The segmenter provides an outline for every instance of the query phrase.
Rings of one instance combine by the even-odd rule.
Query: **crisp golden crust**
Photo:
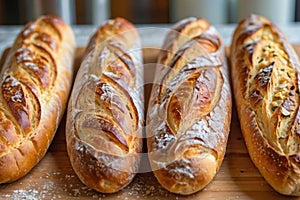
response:
[[[1,72],[0,91],[0,183],[11,182],[20,178],[30,171],[45,154],[50,144],[61,119],[65,108],[71,86],[73,70],[72,67],[74,54],[75,42],[74,36],[70,27],[59,18],[54,16],[43,16],[33,22],[26,25],[16,39],[9,53]]]
[[[229,127],[231,116],[231,96],[228,76],[227,67],[220,37],[214,28],[210,26],[206,20],[202,19],[189,18],[180,22],[174,26],[172,31],[166,37],[162,52],[159,57],[159,64],[156,73],[156,78],[155,83],[152,89],[147,118],[147,139],[150,162],[155,175],[160,183],[168,190],[172,192],[186,195],[194,193],[200,190],[208,184],[213,178],[221,165],[225,152],[229,131]]]
[[[300,196],[300,176],[299,167],[300,150],[299,107],[299,61],[295,52],[281,31],[271,21],[259,16],[251,15],[240,23],[235,31],[232,42],[231,50],[232,76],[235,99],[242,130],[249,153],[254,163],[265,178],[274,189],[283,194]]]
[[[87,48],[85,56],[76,78],[68,107],[66,135],[68,153],[73,167],[80,180],[88,186],[100,192],[107,193],[111,193],[116,192],[130,183],[137,172],[139,167],[140,154],[142,150],[142,126],[144,122],[143,89],[143,76],[141,46],[140,46],[138,33],[133,25],[124,19],[120,18],[113,19],[115,20],[110,20],[98,29],[91,39]]]

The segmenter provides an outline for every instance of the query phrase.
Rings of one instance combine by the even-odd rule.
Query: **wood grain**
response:
[[[90,189],[81,183],[72,169],[67,154],[65,140],[65,118],[64,118],[46,155],[34,169],[26,176],[22,179],[13,183],[0,185],[0,199],[4,198],[9,199],[71,199],[75,198],[86,199],[102,199],[106,200],[125,199],[158,199],[162,200],[167,199],[188,199],[192,200],[201,199],[293,199],[290,197],[286,197],[275,192],[266,182],[252,163],[250,159],[242,137],[236,112],[234,105],[233,107],[231,129],[225,158],[219,172],[211,183],[203,190],[195,194],[188,196],[175,195],[163,189],[156,180],[152,172],[139,173],[131,184],[121,191],[115,194],[109,195],[98,193]],[[153,78],[156,58],[159,53],[157,49],[143,49],[145,65],[145,92],[146,100],[149,95],[151,88],[151,81]],[[78,48],[75,64],[75,68],[78,69],[83,53],[83,48]],[[299,56],[300,54],[300,45],[294,46]],[[144,160],[143,166],[147,166],[147,160]]]

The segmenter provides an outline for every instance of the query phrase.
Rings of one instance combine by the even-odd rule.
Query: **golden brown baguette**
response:
[[[210,183],[217,172],[221,164],[224,157],[229,131],[231,115],[231,96],[226,61],[221,39],[215,29],[205,19],[188,18],[175,25],[166,38],[159,59],[155,83],[152,90],[147,117],[147,138],[149,158],[153,170],[156,177],[163,187],[172,192],[186,195],[194,193],[200,190]]]
[[[142,150],[142,129],[144,118],[143,93],[143,79],[142,56],[138,33],[133,25],[124,19],[120,18],[113,19],[115,20],[110,20],[98,29],[91,39],[87,48],[85,56],[77,75],[68,107],[66,131],[67,149],[74,170],[82,182],[88,186],[100,192],[107,193],[112,193],[117,191],[129,184],[138,170],[140,161],[140,154]]]
[[[12,182],[20,178],[30,171],[42,158],[46,152],[51,142],[62,117],[64,112],[72,82],[73,69],[72,68],[75,46],[75,42],[73,33],[70,27],[59,18],[55,16],[43,16],[38,19],[26,25],[16,39],[1,70],[0,81],[1,88],[0,103],[0,183]]]
[[[232,75],[234,94],[242,131],[250,156],[252,160],[266,180],[274,189],[280,193],[288,195],[300,195],[300,134],[299,89],[299,70],[300,64],[296,54],[291,45],[279,28],[266,18],[260,16],[252,15],[240,22],[234,33],[232,41],[231,50]]]

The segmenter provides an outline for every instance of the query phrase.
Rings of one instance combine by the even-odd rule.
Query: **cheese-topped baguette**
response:
[[[75,42],[73,33],[70,27],[59,18],[54,16],[44,16],[25,26],[25,27],[17,37],[8,55],[0,74],[0,179],[0,183],[11,182],[20,178],[31,170],[45,154],[50,144],[63,115],[72,82],[73,67],[72,67],[75,48]]]
[[[264,17],[252,15],[240,22],[236,29],[232,41],[231,50],[232,76],[235,100],[243,134],[251,159],[270,185],[277,191],[283,194],[292,195],[300,195],[300,122],[299,99],[299,84],[300,78],[299,74],[300,64],[296,54],[284,35],[278,27]]]
[[[221,40],[216,30],[204,19],[188,18],[177,23],[169,33],[166,38],[159,59],[155,83],[152,89],[147,118],[147,139],[150,163],[156,177],[163,187],[172,192],[186,195],[197,192],[208,184],[213,178],[221,165],[225,152],[229,131],[231,116],[231,96],[226,62]]]
[[[117,191],[129,184],[138,170],[142,148],[142,128],[144,120],[143,91],[143,78],[142,57],[141,48],[137,31],[133,25],[124,19],[120,18],[113,19],[115,20],[110,20],[98,29],[91,39],[87,48],[86,53],[76,78],[68,107],[67,123],[66,128],[66,136],[68,153],[74,170],[82,182],[88,186],[100,192],[107,193],[112,193]]]

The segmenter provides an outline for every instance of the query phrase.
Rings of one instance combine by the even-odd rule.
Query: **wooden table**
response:
[[[20,180],[13,183],[0,185],[0,198],[11,199],[71,199],[75,198],[82,199],[101,199],[105,200],[128,199],[137,199],[141,200],[146,199],[170,199],[174,200],[185,199],[195,200],[200,199],[291,199],[291,197],[286,197],[275,192],[264,179],[252,163],[250,159],[242,137],[236,112],[233,101],[233,108],[231,128],[226,154],[222,165],[218,173],[212,182],[203,190],[195,194],[187,196],[176,195],[169,192],[162,188],[155,178],[152,172],[142,173],[138,174],[130,185],[119,192],[111,195],[101,194],[90,189],[81,183],[72,169],[66,150],[65,135],[65,118],[62,122],[51,145],[47,154],[33,170],[26,176]],[[143,50],[146,65],[145,72],[146,81],[153,79],[154,65],[158,52],[159,51],[149,48]],[[75,67],[78,68],[83,51],[83,48],[78,48],[76,58]],[[145,92],[145,97],[149,96],[150,89],[150,85],[146,85]],[[295,46],[296,50],[300,53],[300,46]]]

